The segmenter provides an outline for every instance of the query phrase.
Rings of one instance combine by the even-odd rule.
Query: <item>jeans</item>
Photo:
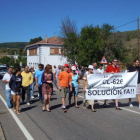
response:
[[[39,91],[39,101],[40,99],[43,103],[44,99],[44,95],[42,95],[42,85],[39,85],[38,89]]]
[[[26,102],[29,103],[30,99],[30,85],[26,87],[23,87],[22,90],[22,101],[26,100],[25,99],[25,94],[27,91],[27,97]]]
[[[56,87],[57,89],[57,78],[58,77],[54,78],[54,84]]]
[[[69,96],[73,96],[71,95],[74,94],[74,96],[78,96],[78,87],[72,87],[72,91],[71,92],[69,88]]]
[[[6,89],[5,91],[6,95],[7,105],[10,109],[12,106],[12,102],[11,93],[11,89]]]
[[[34,91],[34,87],[35,83],[32,83],[30,86],[30,95],[32,98]]]

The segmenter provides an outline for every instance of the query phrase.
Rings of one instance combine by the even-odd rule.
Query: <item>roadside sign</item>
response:
[[[105,57],[104,55],[100,63],[101,64],[107,64],[108,63],[106,58]]]

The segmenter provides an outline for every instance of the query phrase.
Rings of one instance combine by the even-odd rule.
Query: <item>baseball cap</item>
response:
[[[69,64],[65,64],[64,67],[69,67]]]
[[[76,67],[74,66],[71,67],[72,70],[76,70]]]
[[[89,69],[93,69],[93,65],[89,65],[88,68]]]
[[[74,66],[77,67],[76,63]]]

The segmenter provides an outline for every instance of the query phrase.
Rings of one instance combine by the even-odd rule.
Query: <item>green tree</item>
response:
[[[22,55],[23,51],[23,48],[20,48],[19,51],[19,55]]]
[[[11,57],[9,62],[9,66],[13,66],[15,62],[15,61],[14,57]]]
[[[30,39],[30,40],[29,44],[33,44],[38,42],[44,39],[41,38],[43,37],[37,37],[39,38]]]
[[[131,40],[129,34],[127,34],[127,39],[125,40],[130,41]]]
[[[78,53],[77,62],[81,65],[88,65],[98,61],[101,59],[104,53],[104,49],[103,44],[104,43],[102,39],[101,32],[101,28],[98,27],[100,26],[95,26],[94,28],[91,24],[90,26],[86,26],[81,29],[81,34],[78,44],[79,45],[78,49]]]
[[[5,56],[0,59],[0,63],[5,64],[8,66],[9,66],[10,58],[6,56]]]
[[[108,61],[112,61],[113,58],[116,58],[120,61],[124,62],[126,61],[126,57],[128,52],[125,46],[124,45],[123,41],[120,35],[121,34],[113,33],[108,37],[108,38],[106,42],[105,51],[104,55],[105,55]]]

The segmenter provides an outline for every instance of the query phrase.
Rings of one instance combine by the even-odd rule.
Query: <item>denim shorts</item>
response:
[[[72,87],[72,91],[69,90],[69,96],[73,96],[71,95],[74,94],[74,96],[78,96],[78,87]]]

